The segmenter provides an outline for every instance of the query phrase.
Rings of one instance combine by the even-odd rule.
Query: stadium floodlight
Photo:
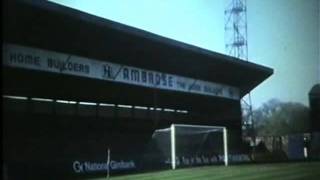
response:
[[[154,132],[153,137],[158,143],[160,149],[161,147],[165,156],[170,157],[171,168],[174,169],[180,164],[187,163],[189,164],[188,156],[191,160],[190,164],[193,164],[193,159],[197,160],[195,164],[208,164],[208,159],[204,156],[209,154],[209,156],[215,154],[221,158],[218,160],[224,161],[224,165],[227,166],[228,164],[228,158],[227,135],[227,131],[226,127],[220,126],[189,125],[183,124],[172,124],[171,127],[163,129],[159,129]],[[202,157],[203,159],[199,158]]]

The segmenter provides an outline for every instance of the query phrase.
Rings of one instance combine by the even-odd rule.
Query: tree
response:
[[[306,133],[309,129],[309,108],[300,103],[290,102],[282,102],[276,99],[272,99],[265,103],[259,108],[253,111],[253,118],[255,122],[255,128],[257,136],[277,136],[290,134],[301,133]]]

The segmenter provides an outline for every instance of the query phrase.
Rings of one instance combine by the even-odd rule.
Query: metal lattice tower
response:
[[[247,15],[246,0],[227,0],[228,4],[225,11],[225,42],[226,52],[230,55],[244,60],[248,60],[247,34]]]
[[[225,45],[226,53],[234,57],[244,60],[248,61],[248,54],[247,31],[247,4],[246,0],[227,0],[227,5],[225,11]],[[247,117],[243,119],[243,128],[245,137],[246,136],[250,135],[255,143],[254,136],[255,138],[254,128],[254,124],[252,112],[251,96],[249,92],[242,100],[242,114]]]

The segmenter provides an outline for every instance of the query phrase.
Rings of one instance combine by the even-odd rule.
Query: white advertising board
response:
[[[65,74],[97,79],[122,83],[152,88],[199,94],[227,98],[236,100],[240,100],[239,89],[235,87],[223,84],[212,82],[166,73],[118,64],[100,60],[83,57],[36,48],[12,44],[3,44],[3,65],[18,68]]]

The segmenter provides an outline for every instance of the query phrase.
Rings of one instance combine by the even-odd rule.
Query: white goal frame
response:
[[[228,166],[228,157],[227,138],[227,128],[222,126],[214,126],[196,125],[177,124],[172,124],[170,128],[171,129],[170,133],[171,141],[171,165],[173,170],[176,169],[176,142],[175,131],[176,127],[200,128],[214,129],[218,129],[222,130],[223,134],[223,140],[224,158],[224,165],[227,166]]]

